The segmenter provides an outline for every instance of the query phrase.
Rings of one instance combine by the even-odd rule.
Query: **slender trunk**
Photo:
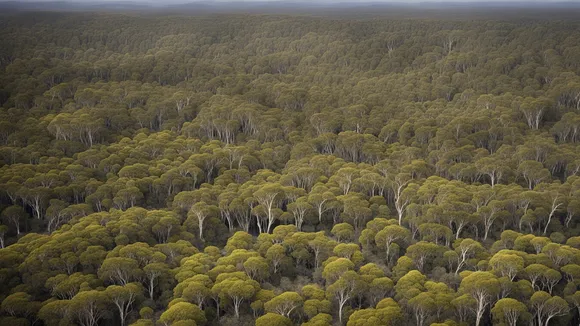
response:
[[[241,303],[241,299],[237,298],[233,298],[235,299],[233,300],[235,313],[236,318],[239,318],[239,307]]]
[[[543,234],[546,235],[547,231],[548,228],[552,218],[552,215],[550,214],[547,222],[546,223],[545,227],[543,231]]]
[[[455,272],[455,276],[456,275],[458,274],[460,270],[463,266],[465,262],[464,258],[463,260],[462,258],[461,262],[459,262]]]
[[[457,227],[457,230],[455,234],[455,239],[458,239],[461,231],[462,231],[463,227],[464,227],[464,223],[459,223]]]
[[[343,306],[345,301],[341,301],[340,303],[339,301],[339,323],[342,324],[342,314]]]
[[[479,326],[480,324],[483,313],[484,312],[482,307],[478,303],[478,309],[476,313],[476,321],[475,326]]]
[[[153,299],[154,291],[154,281],[155,277],[151,277],[149,283],[149,288],[148,290],[150,299]]]
[[[325,203],[323,202],[318,205],[318,220],[320,224],[321,222],[323,212],[322,209],[322,205]]]

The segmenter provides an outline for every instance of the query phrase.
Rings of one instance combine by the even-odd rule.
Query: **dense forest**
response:
[[[0,30],[0,325],[102,325],[167,326],[171,325],[346,326],[398,325],[437,326],[529,325],[536,326],[579,325],[580,316],[580,21],[551,18],[396,18],[274,14],[211,14],[201,15],[45,12],[1,14]]]

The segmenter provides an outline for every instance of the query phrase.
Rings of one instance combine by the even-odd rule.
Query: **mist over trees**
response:
[[[77,12],[3,13],[0,23],[0,325],[296,325],[313,326],[336,325],[477,325],[577,325],[580,321],[580,25],[577,20],[483,16],[419,18],[363,17],[343,15],[237,14],[179,15]]]

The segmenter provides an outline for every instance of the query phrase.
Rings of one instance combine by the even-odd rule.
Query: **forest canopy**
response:
[[[580,321],[580,24],[577,20],[501,17],[415,18],[253,14],[170,15],[126,13],[2,13],[0,24],[0,325],[136,325],[276,325],[415,325],[419,326],[500,325],[577,325]]]

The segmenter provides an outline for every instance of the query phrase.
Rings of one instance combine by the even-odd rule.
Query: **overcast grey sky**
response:
[[[328,4],[339,3],[393,3],[415,5],[419,5],[422,3],[428,3],[432,4],[441,3],[462,3],[467,4],[472,3],[519,3],[523,4],[527,3],[539,5],[553,3],[571,3],[580,4],[580,0],[0,0],[0,3],[5,1],[28,2],[50,2],[61,1],[73,3],[91,3],[108,2],[112,3],[117,2],[126,2],[138,4],[138,3],[156,6],[172,5],[199,2],[212,3],[210,2],[221,3],[247,3],[258,2],[281,3],[285,3],[289,4],[294,3]]]
[[[99,2],[103,1],[108,2],[141,2],[162,4],[165,3],[179,3],[202,2],[254,2],[258,1],[269,2],[322,2],[326,3],[339,2],[350,2],[352,3],[357,2],[366,3],[370,2],[375,3],[383,2],[387,3],[391,2],[402,3],[442,2],[532,2],[539,3],[562,2],[575,2],[580,3],[580,0],[14,0],[18,2],[40,2],[55,1],[78,2]],[[7,1],[5,0],[0,0],[0,2]]]

